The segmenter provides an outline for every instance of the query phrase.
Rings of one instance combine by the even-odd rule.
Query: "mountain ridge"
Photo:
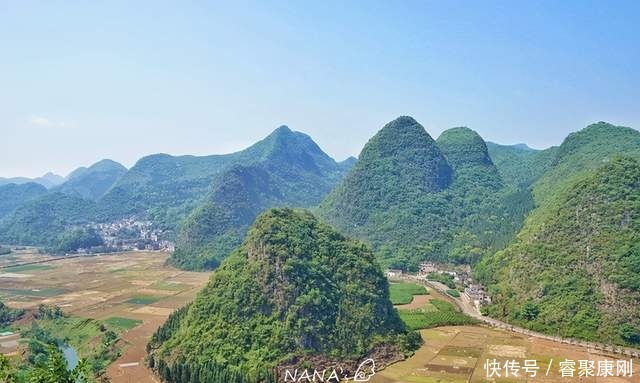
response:
[[[181,268],[196,269],[215,267],[232,249],[240,244],[245,232],[259,213],[268,208],[281,206],[298,207],[309,207],[317,204],[343,175],[348,168],[336,162],[322,151],[308,135],[291,131],[287,126],[281,126],[266,138],[258,143],[262,155],[249,163],[231,165],[214,177],[211,190],[200,204],[187,216],[177,237],[176,250],[170,259],[170,263]]]

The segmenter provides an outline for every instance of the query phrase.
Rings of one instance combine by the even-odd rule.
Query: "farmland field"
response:
[[[12,307],[34,308],[41,303],[54,304],[75,317],[98,319],[108,326],[119,329],[124,341],[124,353],[106,370],[113,383],[135,382],[140,383],[157,382],[144,365],[145,347],[150,337],[172,311],[190,301],[207,281],[209,273],[184,272],[164,265],[167,254],[155,252],[136,252],[113,255],[75,258],[9,268],[1,268],[14,264],[47,260],[46,256],[28,252],[13,252],[11,260],[0,257],[0,294],[3,300]],[[377,383],[476,383],[492,381],[485,378],[484,361],[495,358],[500,361],[529,358],[538,360],[543,370],[552,359],[555,367],[564,358],[599,360],[606,357],[602,352],[479,326],[441,326],[420,331],[425,343],[411,358],[392,365],[377,373],[370,382]],[[451,297],[431,288],[428,294],[414,295],[409,304],[395,306],[405,312],[415,312],[416,327],[434,325],[423,322],[439,312],[449,316]],[[640,373],[632,378],[583,379],[582,383],[640,383]],[[528,381],[537,383],[580,382],[576,379],[560,379],[556,370],[549,377],[544,376]],[[524,379],[495,379],[495,383],[528,382]],[[76,333],[79,341],[90,338],[91,334]],[[67,328],[75,328],[78,324],[69,319]],[[89,332],[93,327],[83,326],[84,331]],[[640,366],[640,361],[634,361],[634,366]]]
[[[453,304],[450,296],[435,289],[429,289],[430,295],[415,295],[410,304],[396,305],[403,320],[409,328],[422,328],[420,332],[424,342],[423,346],[410,358],[392,365],[377,373],[370,381],[374,383],[546,383],[640,383],[640,376],[635,372],[633,377],[581,378],[562,378],[559,371],[559,362],[566,359],[595,361],[619,359],[620,355],[609,355],[605,351],[586,348],[523,335],[478,325],[468,325],[476,321],[458,310]],[[542,372],[534,379],[510,376],[486,378],[485,361],[495,359],[502,364],[514,360],[521,364],[526,359],[535,359]],[[633,366],[640,366],[640,361],[633,359]],[[546,370],[551,362],[551,369],[547,377]],[[447,322],[459,326],[444,326]]]
[[[13,252],[10,259],[0,256],[0,299],[11,307],[34,308],[42,303],[59,306],[68,314],[81,318],[92,318],[123,331],[124,353],[106,370],[113,383],[134,381],[138,383],[154,382],[153,378],[144,366],[145,346],[153,332],[163,323],[171,312],[192,300],[208,279],[209,273],[186,272],[164,265],[168,254],[160,252],[132,252],[113,255],[91,256],[58,260],[42,263],[31,263],[52,260],[48,256],[39,254],[31,250]],[[16,264],[24,266],[9,267]]]
[[[406,304],[410,304],[414,298],[415,295],[424,295],[428,294],[427,290],[424,286],[413,283],[407,282],[392,282],[389,287],[390,297],[391,302],[395,305]]]
[[[563,382],[570,383],[576,382],[589,383],[639,383],[640,378],[635,370],[633,377],[615,377],[599,378],[589,377],[580,379],[577,375],[573,378],[561,377],[558,363],[567,359],[576,361],[581,360],[589,360],[597,363],[601,360],[614,360],[622,357],[609,355],[600,350],[588,350],[584,348],[526,336],[480,326],[449,326],[420,331],[425,343],[412,357],[404,361],[394,364],[379,372],[371,379],[372,383],[481,383],[489,382],[504,383],[510,382],[553,383]],[[487,378],[484,366],[487,359],[495,359],[503,365],[507,361],[515,360],[522,365],[525,359],[535,359],[540,369],[535,379],[525,378],[521,370],[519,377],[506,377],[503,370],[500,378]],[[634,370],[640,366],[640,360],[633,360]],[[545,375],[550,362],[551,366],[549,376]]]

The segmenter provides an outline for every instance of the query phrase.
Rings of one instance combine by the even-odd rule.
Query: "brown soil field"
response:
[[[414,295],[412,301],[408,304],[399,305],[395,305],[396,308],[401,309],[414,309],[419,308],[423,306],[428,303],[433,297],[430,295]]]
[[[145,347],[150,337],[172,311],[191,301],[208,279],[209,273],[184,272],[164,265],[168,254],[157,252],[134,252],[112,255],[72,258],[8,269],[2,268],[8,265],[42,261],[50,258],[28,250],[12,254],[10,259],[0,257],[0,298],[10,306],[32,308],[41,303],[56,304],[72,315],[101,319],[118,317],[142,320],[141,324],[122,334],[126,346],[121,357],[108,367],[107,374],[114,383],[149,383],[158,381],[145,366]],[[561,378],[558,370],[559,362],[566,359],[581,360],[615,360],[621,357],[578,346],[560,343],[482,326],[459,326],[455,327],[443,327],[420,331],[425,343],[411,358],[392,365],[377,373],[370,381],[374,383],[479,383],[483,382],[504,383],[640,383],[640,371],[630,378]],[[535,379],[506,377],[487,379],[484,364],[487,359],[495,359],[503,363],[510,360],[536,359],[541,369]],[[415,296],[411,303],[402,308],[416,308],[428,305],[431,299],[451,299],[430,288],[430,294]],[[633,360],[634,369],[640,369],[640,360]],[[550,362],[552,366],[549,376],[544,375]]]
[[[172,311],[191,301],[209,278],[210,273],[186,272],[164,265],[169,254],[161,252],[129,252],[119,254],[81,257],[53,261],[0,270],[0,298],[11,307],[33,308],[42,303],[58,305],[71,315],[100,319],[118,317],[141,320],[142,324],[125,332],[122,337],[126,344],[123,355],[108,368],[107,373],[113,383],[134,382],[138,383],[157,382],[144,363],[146,345],[151,336]],[[31,262],[49,261],[51,257],[27,250],[11,254],[11,259],[1,258],[0,267]]]
[[[598,361],[605,360],[614,361],[622,359],[621,355],[614,355],[573,345],[569,345],[480,326],[458,326],[454,327],[443,327],[420,331],[425,343],[410,359],[394,364],[379,372],[371,379],[371,383],[482,383],[486,382],[505,383],[509,382],[536,383],[640,383],[640,371],[634,371],[633,377],[578,377],[577,369],[579,360],[594,361],[597,370]],[[535,378],[525,376],[521,370],[518,377],[506,377],[502,369],[500,378],[487,378],[485,363],[487,359],[491,360],[495,359],[503,364],[507,361],[515,360],[522,366],[525,359],[536,360],[539,370]],[[575,378],[562,377],[559,370],[559,363],[566,360],[574,360],[576,364]],[[634,370],[640,368],[640,359],[632,361]],[[546,375],[549,364],[551,364],[550,374]]]

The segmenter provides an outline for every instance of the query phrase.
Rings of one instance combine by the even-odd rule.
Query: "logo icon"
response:
[[[375,374],[375,362],[372,358],[368,358],[361,363],[355,373],[353,381],[356,382],[368,382]]]

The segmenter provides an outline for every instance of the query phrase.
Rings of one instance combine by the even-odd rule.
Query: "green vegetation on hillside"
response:
[[[452,183],[453,171],[434,141],[416,121],[409,117],[400,117],[386,125],[365,145],[354,168],[320,205],[319,212],[324,219],[346,233],[367,240],[380,254],[386,265],[406,268],[417,267],[417,259],[424,259],[430,255],[441,256],[445,242],[443,235],[449,228],[450,205],[441,192]]]
[[[96,246],[100,246],[104,244],[103,240],[95,230],[90,228],[77,228],[64,232],[58,237],[49,250],[54,253],[65,253],[74,252],[80,249],[89,249]]]
[[[151,353],[150,363],[168,381],[194,382],[222,374],[233,375],[237,378],[228,381],[256,381],[256,375],[273,378],[273,369],[281,363],[298,360],[299,364],[309,355],[356,360],[383,343],[400,353],[412,350],[419,344],[419,334],[407,333],[389,299],[388,284],[368,247],[357,241],[345,238],[307,212],[288,209],[271,209],[258,217],[242,246],[225,259],[189,308],[176,312],[157,332],[149,346]]]
[[[215,268],[235,247],[239,246],[249,226],[259,213],[270,207],[307,207],[315,205],[323,198],[348,169],[348,165],[342,165],[337,163],[323,152],[309,137],[301,133],[293,132],[288,127],[281,127],[256,145],[264,148],[261,155],[252,162],[231,166],[215,177],[212,188],[203,202],[193,210],[183,224],[178,236],[177,249],[170,259],[170,263],[184,269],[202,269]]]
[[[59,186],[53,189],[66,194],[74,195],[86,199],[93,200],[97,200],[108,191],[121,176],[126,173],[127,169],[122,165],[112,160],[105,159],[98,162],[87,168],[80,168],[71,173],[66,181]]]
[[[33,200],[47,193],[47,189],[43,186],[37,183],[29,182],[30,183],[18,184],[9,184],[0,186],[0,220],[9,215],[19,206],[25,203]]]
[[[27,383],[40,382],[44,383],[73,382],[93,382],[104,375],[107,366],[117,358],[122,352],[122,345],[118,334],[123,331],[122,326],[115,326],[93,319],[75,317],[66,315],[59,307],[41,304],[34,312],[30,325],[20,324],[14,324],[13,328],[19,331],[27,347],[26,352],[15,358],[10,367],[10,373],[16,383]],[[69,347],[73,348],[80,359],[77,367],[70,371],[61,350]],[[77,380],[81,374],[84,379]]]
[[[26,203],[17,208],[4,222],[0,223],[0,242],[27,245],[39,245],[54,246],[58,237],[71,228],[90,222],[95,210],[95,202],[57,192],[52,192],[32,201]]]
[[[405,282],[394,282],[389,285],[390,299],[392,304],[396,305],[409,304],[413,299],[413,295],[423,295],[428,294],[427,290],[424,286],[413,283]]]
[[[4,327],[10,324],[21,317],[24,314],[24,310],[20,309],[14,309],[10,308],[0,301],[0,328]]]
[[[491,285],[490,291],[494,304],[486,308],[489,314],[540,331],[571,337],[637,345],[640,326],[638,311],[640,304],[640,251],[638,245],[640,237],[640,164],[631,158],[617,157],[591,152],[593,145],[586,140],[580,140],[587,144],[588,153],[594,157],[607,156],[602,166],[594,171],[580,171],[581,176],[568,178],[564,184],[550,176],[545,176],[540,190],[547,190],[553,178],[557,188],[553,193],[544,196],[544,203],[529,216],[523,229],[514,243],[505,250],[485,259],[478,268],[477,274]],[[586,155],[575,148],[571,162],[577,157],[584,159]],[[607,147],[601,143],[595,146],[605,150],[616,150],[620,147]],[[614,129],[608,137],[615,137],[619,130]],[[559,174],[561,170],[554,169],[552,174]],[[625,140],[631,140],[623,130]],[[560,152],[567,153],[567,149],[561,147]],[[599,134],[592,138],[602,140]],[[587,169],[586,164],[579,169]]]
[[[505,187],[481,137],[469,128],[456,128],[446,131],[435,141],[429,136],[422,126],[410,117],[401,117],[386,125],[366,144],[354,168],[320,205],[319,214],[326,220],[344,232],[367,241],[374,247],[385,266],[416,270],[419,263],[424,260],[463,262],[475,262],[484,255],[506,246],[532,206],[530,193]]]
[[[16,367],[12,365],[8,358],[0,354],[0,382],[8,383],[83,383],[91,381],[91,375],[88,371],[86,361],[82,360],[72,369],[70,370],[62,352],[54,346],[49,345],[44,353],[42,353],[43,358],[38,364],[30,368],[23,366]]]
[[[553,147],[543,150],[536,150],[522,147],[515,145],[503,145],[487,142],[487,146],[489,154],[493,162],[496,166],[504,182],[509,185],[518,188],[527,188],[534,182],[552,166],[559,147]]]

